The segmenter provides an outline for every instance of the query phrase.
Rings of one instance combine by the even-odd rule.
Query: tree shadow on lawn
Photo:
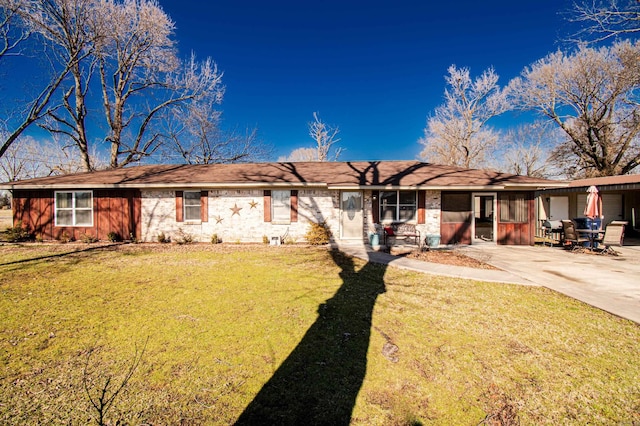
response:
[[[276,424],[281,425],[307,424],[312,425],[349,425],[356,399],[365,377],[372,322],[372,312],[378,296],[385,292],[384,277],[386,266],[369,262],[357,272],[352,259],[335,249],[330,252],[335,263],[343,270],[339,273],[343,283],[333,297],[319,306],[317,319],[297,346],[238,418],[236,425]]]
[[[1,263],[0,262],[0,266],[4,266],[20,264],[58,258],[69,257],[78,254],[89,252],[104,250],[106,251],[115,249],[118,246],[122,245],[122,243],[111,243],[109,244],[99,245],[91,247],[81,248],[72,251],[68,251],[56,253],[12,261]]]

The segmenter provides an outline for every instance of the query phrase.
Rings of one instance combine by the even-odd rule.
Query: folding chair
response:
[[[620,247],[623,245],[624,233],[624,227],[629,222],[623,221],[613,221],[606,226],[604,236],[600,239],[596,239],[597,242],[603,244],[604,248],[601,252],[601,254],[611,254],[615,255],[619,254],[611,246],[616,246]]]

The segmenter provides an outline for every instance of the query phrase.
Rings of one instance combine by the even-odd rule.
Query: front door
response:
[[[474,242],[480,242],[484,241],[491,242],[495,242],[496,220],[496,194],[473,194],[473,238]]]
[[[363,239],[363,199],[361,191],[343,191],[341,194],[341,239]]]

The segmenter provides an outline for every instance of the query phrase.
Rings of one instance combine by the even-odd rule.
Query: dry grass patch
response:
[[[481,260],[470,257],[455,250],[437,249],[438,250],[420,251],[415,251],[407,255],[408,258],[429,262],[480,269],[495,270],[499,270],[499,269]]]
[[[333,407],[348,408],[347,422],[364,425],[415,424],[498,424],[510,421],[525,424],[633,424],[640,421],[640,327],[545,289],[427,276],[363,262],[317,248],[220,245],[122,245],[64,254],[83,245],[48,245],[0,246],[0,424],[98,424],[96,410],[88,400],[112,378],[107,394],[112,394],[144,346],[144,352],[129,382],[106,412],[105,423],[154,424],[230,424],[274,395],[290,399],[291,404],[267,407],[269,417],[288,422],[301,411],[309,413],[305,423],[344,423],[344,413]],[[289,387],[281,387],[282,380],[294,379]]]
[[[0,208],[0,230],[4,230],[7,227],[9,227],[13,225],[12,209],[8,209]]]

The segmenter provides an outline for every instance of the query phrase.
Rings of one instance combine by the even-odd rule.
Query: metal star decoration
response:
[[[233,211],[232,216],[236,214],[240,215],[240,210],[242,210],[242,208],[238,207],[236,203],[234,203],[234,207],[229,209]]]
[[[220,224],[223,220],[223,218],[218,215],[219,216],[215,216],[214,219],[216,220],[216,224]]]
[[[252,208],[252,209],[257,207],[258,203],[252,200],[249,204],[250,204],[250,208]]]

